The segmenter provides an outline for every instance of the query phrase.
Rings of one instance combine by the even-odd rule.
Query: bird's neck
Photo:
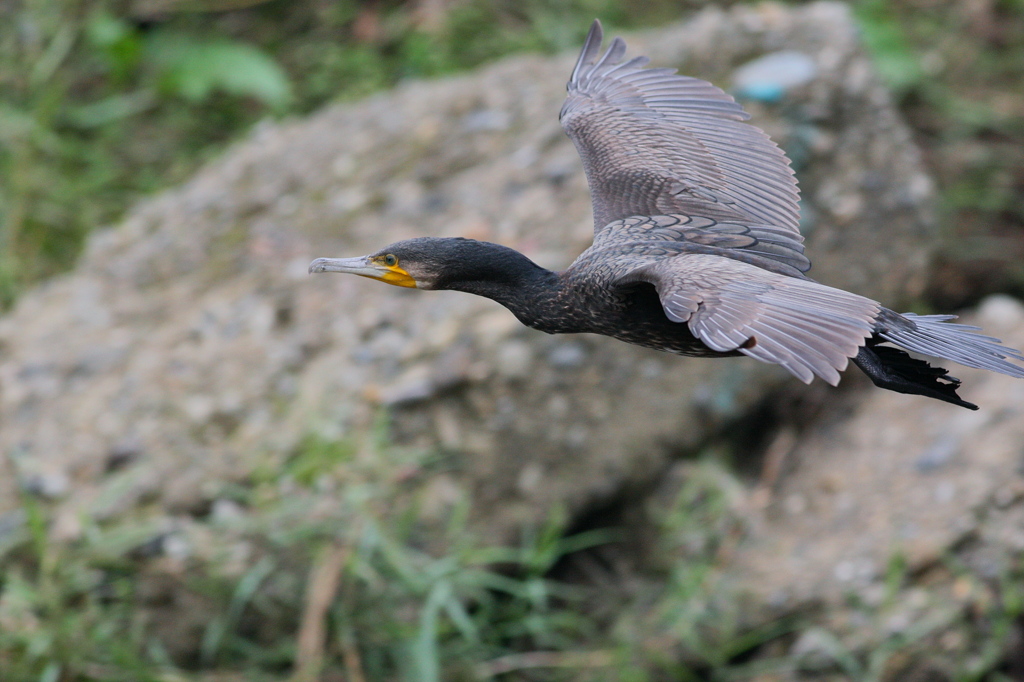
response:
[[[521,260],[517,259],[508,262],[506,267],[496,271],[491,271],[486,278],[462,280],[448,283],[444,288],[470,293],[491,299],[505,306],[525,325],[556,334],[561,317],[559,299],[565,288],[560,274],[538,266],[521,254],[517,254]]]

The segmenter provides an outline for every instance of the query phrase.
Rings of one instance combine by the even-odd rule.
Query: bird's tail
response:
[[[912,313],[905,313],[899,316],[911,323],[910,325],[896,325],[878,332],[883,339],[912,352],[950,360],[965,366],[993,371],[1019,378],[1024,378],[1024,368],[1014,362],[1024,361],[1024,353],[1002,345],[999,339],[977,333],[980,327],[951,323],[955,315],[916,315]]]
[[[933,367],[923,360],[914,358],[902,350],[876,344],[889,342],[909,351],[950,360],[966,366],[990,370],[1024,379],[1024,368],[1014,362],[1024,360],[1024,354],[1014,349],[1003,346],[998,339],[977,333],[978,327],[951,323],[955,315],[931,315],[921,316],[910,313],[900,315],[883,308],[879,317],[876,335],[866,346],[862,347],[854,361],[872,380],[877,386],[903,393],[923,395],[971,409],[977,409],[976,405],[962,400],[956,393],[961,381],[949,375],[943,367]]]

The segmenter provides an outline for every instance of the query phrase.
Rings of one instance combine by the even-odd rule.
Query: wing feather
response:
[[[642,250],[641,242],[652,248],[665,248],[668,242],[683,245],[675,252],[708,253],[751,262],[773,271],[781,270],[783,274],[799,277],[810,268],[810,263],[804,254],[801,235],[770,225],[753,225],[718,221],[704,217],[675,214],[671,215],[635,216],[611,222],[595,236],[595,244],[603,247],[622,248],[629,244]],[[752,262],[749,256],[757,256]]]
[[[571,76],[570,81],[575,82],[582,80],[584,67],[593,63],[599,52],[603,38],[603,31],[601,30],[599,22],[595,22],[596,28],[593,24],[586,38],[580,55]]]
[[[644,68],[650,61],[644,56],[623,61],[627,46],[617,37],[602,55],[599,51],[604,32],[595,20],[568,84],[568,96],[559,118],[582,157],[592,192],[596,231],[615,220],[630,216],[678,212],[700,213],[701,204],[706,205],[706,214],[718,219],[734,219],[768,223],[798,234],[799,212],[797,185],[784,153],[760,130],[743,122],[750,117],[732,97],[705,81],[677,74],[670,68]]]
[[[805,279],[789,277],[734,259],[709,254],[685,254],[664,259],[637,269],[622,278],[621,283],[645,281],[655,285],[667,318],[675,322],[686,323],[694,335],[714,350],[722,352],[737,351],[765,362],[779,364],[807,384],[816,376],[835,386],[850,360],[873,332],[881,306],[875,301]]]

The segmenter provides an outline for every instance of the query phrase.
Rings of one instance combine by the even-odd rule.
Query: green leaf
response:
[[[105,11],[100,10],[93,13],[85,24],[85,34],[90,44],[99,48],[108,48],[125,39],[131,35],[132,29],[126,22]]]
[[[237,626],[243,612],[252,599],[260,585],[270,574],[274,569],[274,562],[265,556],[243,576],[237,585],[226,613],[210,622],[205,632],[201,645],[201,661],[208,665],[213,663],[220,651],[226,637],[232,633]]]
[[[892,5],[888,0],[863,0],[855,5],[855,16],[861,31],[862,37],[882,78],[895,92],[905,92],[920,84],[924,78],[924,72],[918,57],[895,17]]]
[[[201,40],[181,33],[163,31],[154,34],[146,40],[146,56],[162,75],[164,86],[174,93],[194,102],[204,101],[215,91],[222,91],[232,95],[252,97],[273,108],[281,108],[289,103],[292,96],[290,83],[285,72],[272,58],[252,45],[230,40]]]
[[[155,94],[147,89],[134,92],[112,95],[97,101],[71,108],[66,115],[67,122],[79,128],[84,129],[96,128],[144,112],[156,106]]]

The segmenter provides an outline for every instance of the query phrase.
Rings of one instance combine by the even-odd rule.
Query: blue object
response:
[[[787,50],[768,54],[748,62],[737,69],[733,77],[733,89],[738,97],[769,103],[777,103],[791,90],[812,81],[817,74],[817,66],[813,59],[803,52]]]

